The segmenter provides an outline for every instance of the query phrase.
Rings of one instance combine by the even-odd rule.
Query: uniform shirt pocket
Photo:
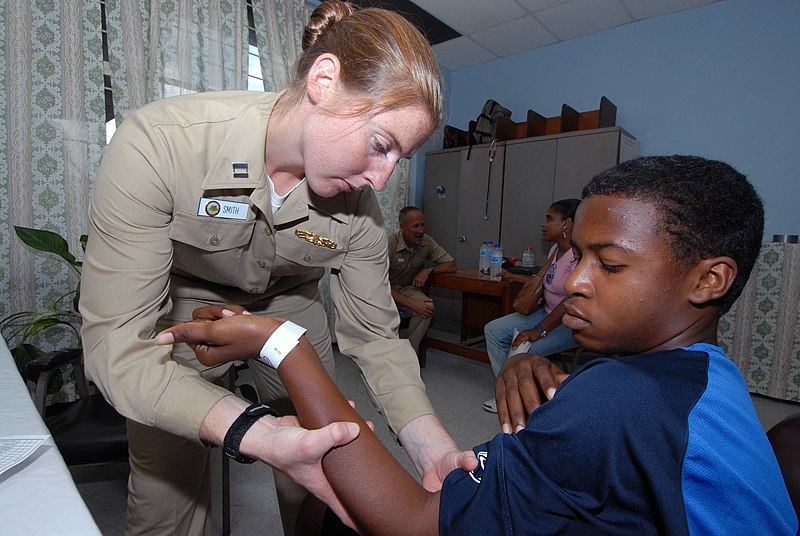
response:
[[[255,221],[246,221],[196,216],[176,211],[170,230],[170,237],[173,241],[210,252],[227,250],[240,247],[248,243],[252,237]]]
[[[298,274],[298,265],[308,268],[314,268],[327,267],[333,269],[341,268],[347,250],[341,249],[334,249],[319,245],[316,245],[297,237],[289,232],[277,232],[276,237],[276,262],[273,268],[273,276],[292,275]]]
[[[202,217],[176,212],[170,230],[170,237],[173,242],[173,266],[186,273],[206,281],[248,289],[253,286],[244,268],[246,264],[243,259],[254,232],[255,221],[247,221]]]

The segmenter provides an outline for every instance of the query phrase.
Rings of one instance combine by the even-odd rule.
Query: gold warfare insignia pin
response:
[[[316,233],[299,229],[294,232],[297,237],[307,241],[315,245],[325,247],[331,249],[336,249],[337,246],[335,242],[325,237],[323,237]]]

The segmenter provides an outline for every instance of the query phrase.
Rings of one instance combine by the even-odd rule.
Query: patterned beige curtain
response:
[[[49,309],[58,297],[76,285],[76,276],[58,259],[42,254],[35,254],[18,240],[13,230],[14,225],[42,228],[57,232],[66,238],[73,253],[80,252],[79,238],[86,230],[86,207],[91,183],[105,145],[102,52],[100,4],[98,0],[4,0],[0,5],[0,142],[4,156],[0,161],[0,264],[0,318],[17,311]],[[66,331],[60,334],[48,329],[48,340],[40,341],[43,348],[50,348],[71,344]]]
[[[757,262],[743,291],[731,310],[721,318],[718,330],[719,343],[739,368],[746,379],[751,392],[800,403],[800,244],[764,243]]]
[[[401,159],[397,164],[391,177],[383,191],[377,193],[377,197],[380,204],[381,210],[384,219],[387,235],[399,231],[399,220],[398,222],[399,211],[408,204],[409,180],[410,161],[406,159]]]
[[[310,14],[308,7],[303,0],[253,0],[254,21],[265,90],[269,92],[276,92],[287,88],[291,79],[293,64],[302,51],[301,46],[302,33]]]
[[[149,102],[171,96],[197,92],[230,89],[245,89],[247,81],[247,25],[245,0],[106,0],[106,17],[108,33],[109,64],[116,122],[123,120],[129,112]]]

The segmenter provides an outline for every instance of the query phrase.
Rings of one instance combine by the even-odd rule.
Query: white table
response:
[[[48,438],[43,445],[26,460],[0,475],[0,531],[4,536],[19,535],[101,535],[99,530],[81,497],[63,460],[52,438]],[[0,436],[50,435],[40,417],[18,372],[4,340],[0,337]]]

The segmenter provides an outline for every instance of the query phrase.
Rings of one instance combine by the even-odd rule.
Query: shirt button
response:
[[[311,262],[312,258],[310,255],[304,255],[303,260],[306,262]]]
[[[271,236],[272,235],[272,231],[268,226],[264,231],[267,236]]]
[[[220,241],[219,237],[216,235],[214,235],[210,237],[208,241],[210,245],[215,246],[219,245]]]
[[[261,268],[266,268],[267,264],[268,263],[264,260],[262,259],[257,261],[257,265]]]

